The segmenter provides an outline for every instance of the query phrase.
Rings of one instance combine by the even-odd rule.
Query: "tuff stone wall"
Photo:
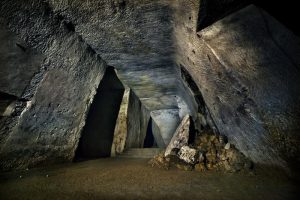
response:
[[[229,140],[235,144],[238,149],[257,163],[280,166],[287,166],[287,162],[297,162],[299,138],[297,134],[299,127],[299,39],[273,18],[262,10],[254,6],[250,6],[219,21],[197,33],[197,8],[192,4],[184,4],[179,2],[176,7],[177,11],[176,23],[181,25],[175,26],[175,33],[177,48],[177,64],[184,66],[197,84],[201,92],[209,113],[219,133],[228,136]]]
[[[155,139],[159,147],[164,147],[169,141],[181,118],[189,113],[195,119],[200,115],[215,131],[227,136],[232,143],[247,156],[258,163],[285,166],[287,160],[294,160],[299,154],[299,103],[299,39],[262,10],[252,6],[231,15],[215,23],[198,33],[201,9],[205,8],[204,1],[192,0],[97,1],[23,0],[3,0],[0,4],[0,17],[6,28],[15,33],[23,42],[18,51],[23,51],[22,45],[27,47],[29,62],[31,57],[38,62],[33,64],[33,77],[26,77],[27,86],[19,90],[15,106],[15,111],[11,117],[1,118],[0,157],[2,168],[21,167],[47,162],[72,160],[89,107],[106,68],[106,62],[118,70],[120,79],[133,90],[141,102],[134,101],[131,107],[143,112],[139,115],[140,121],[130,125],[135,130],[146,130],[151,111],[153,120],[152,127]],[[205,111],[200,114],[194,96],[181,79],[179,66],[184,67],[192,77],[203,97]],[[137,146],[141,145],[142,134],[138,142],[132,142]]]
[[[46,58],[42,64],[40,71],[42,71],[38,82],[34,82],[35,90],[30,92],[35,95],[24,103],[26,106],[18,116],[18,123],[4,123],[4,129],[7,136],[1,147],[0,157],[2,169],[31,166],[46,162],[54,162],[72,160],[76,149],[81,129],[85,122],[86,113],[105,70],[106,65],[84,41],[75,33],[69,27],[64,20],[54,15],[46,4],[40,1],[33,1],[30,3],[23,1],[1,1],[0,14],[6,21],[10,29],[18,34],[19,37],[31,48],[35,49]]]

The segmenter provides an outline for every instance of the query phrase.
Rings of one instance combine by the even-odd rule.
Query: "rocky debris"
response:
[[[230,149],[230,143],[227,143],[224,148],[225,149],[227,150]]]
[[[189,138],[190,122],[190,116],[188,115],[186,115],[183,119],[180,124],[176,130],[174,135],[171,140],[171,141],[167,147],[164,155],[166,157],[170,155],[173,149],[179,149],[183,146],[187,145],[188,143]]]
[[[252,169],[253,165],[251,161],[246,157],[232,144],[225,142],[226,138],[223,136],[217,135],[210,131],[206,131],[197,136],[196,137],[194,143],[190,145],[183,145],[180,149],[174,148],[168,155],[161,153],[148,162],[153,167],[157,166],[157,167],[165,169],[169,169],[171,167],[175,167],[182,170],[188,171],[193,170],[203,172],[203,171],[212,170],[228,172],[235,172]]]
[[[204,163],[203,162],[201,163],[196,164],[194,168],[195,168],[195,171],[199,171],[202,172],[207,170],[207,169]]]
[[[191,164],[195,164],[198,161],[199,157],[197,149],[191,148],[188,146],[185,146],[181,147],[181,148],[178,153],[178,157],[182,160],[183,160],[187,163]]]
[[[164,156],[164,152],[161,152],[161,153],[155,156],[147,163],[149,164],[153,167],[156,167],[164,169],[169,169],[170,167],[170,158],[168,158]]]

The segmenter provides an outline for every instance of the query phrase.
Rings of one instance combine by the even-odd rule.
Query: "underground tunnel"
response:
[[[108,67],[105,72],[103,77],[98,87],[97,91],[87,115],[86,123],[83,129],[81,137],[79,143],[76,155],[77,159],[92,158],[106,157],[110,156],[111,152],[110,152],[114,134],[114,129],[123,95],[125,89],[123,85],[117,76],[115,72],[113,67]]]
[[[0,5],[0,199],[257,199],[295,199],[299,198],[300,108],[300,39],[294,19],[298,18],[295,4],[291,1],[270,3],[266,1],[238,0],[87,0],[62,1],[53,0],[1,0]]]
[[[146,148],[152,148],[157,147],[157,144],[153,134],[152,127],[152,119],[150,118],[147,126],[147,130],[146,135],[144,141],[143,147]]]

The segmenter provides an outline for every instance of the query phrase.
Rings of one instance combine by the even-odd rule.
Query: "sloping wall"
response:
[[[113,141],[115,128],[118,115],[125,88],[124,87],[120,80],[119,80],[113,67],[107,67],[104,75],[98,87],[97,92],[89,109],[85,125],[82,131],[76,155],[77,159],[85,159],[105,157],[109,157],[111,154],[112,145]]]
[[[250,6],[231,15],[196,33],[197,16],[198,12],[194,5],[182,1],[178,2],[175,33],[177,48],[177,64],[184,66],[193,78],[201,92],[209,112],[219,132],[227,136],[230,142],[234,143],[243,153],[258,163],[285,167],[287,162],[296,162],[299,151],[299,137],[297,133],[299,129],[299,91],[299,76],[299,60],[300,56],[299,39],[265,12],[257,7]]]
[[[70,29],[62,19],[54,15],[46,4],[40,1],[34,1],[30,3],[23,1],[1,1],[0,14],[8,23],[8,27],[13,31],[17,33],[22,40],[31,48],[35,49],[46,58],[43,63],[42,66],[44,72],[41,77],[39,82],[35,82],[34,97],[26,101],[26,107],[18,117],[18,123],[13,125],[8,132],[6,127],[11,126],[11,124],[4,124],[4,129],[8,135],[6,141],[1,145],[0,156],[1,169],[18,168],[35,165],[46,162],[54,162],[72,160],[79,140],[81,130],[85,122],[86,113],[104,73],[106,65],[82,39]]]

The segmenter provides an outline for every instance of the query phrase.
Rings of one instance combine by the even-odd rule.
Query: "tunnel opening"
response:
[[[125,89],[123,85],[120,80],[119,80],[113,67],[108,67],[100,83],[93,101],[90,107],[89,112],[87,116],[86,123],[83,129],[82,133],[75,156],[75,160],[84,160],[97,158],[104,157],[109,157],[111,153],[111,148],[114,135],[114,131],[116,122],[118,115],[121,103]]]
[[[153,134],[152,125],[152,119],[150,118],[148,123],[147,128],[146,136],[145,136],[143,148],[156,148],[158,147]]]

